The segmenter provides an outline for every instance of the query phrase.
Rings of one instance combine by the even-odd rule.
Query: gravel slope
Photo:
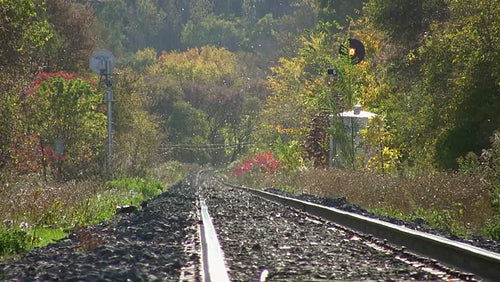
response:
[[[405,221],[389,217],[381,217],[376,215],[357,205],[349,203],[344,197],[334,198],[324,197],[320,197],[310,194],[292,195],[277,189],[267,189],[266,191],[268,192],[318,204],[339,209],[346,211],[363,215],[369,217],[375,218],[416,230],[433,234],[453,240],[458,241],[488,250],[498,253],[500,253],[500,242],[488,239],[488,238],[476,236],[471,238],[465,238],[456,236],[449,230],[441,229],[437,229],[429,227],[429,224],[422,219],[418,219],[413,221]]]

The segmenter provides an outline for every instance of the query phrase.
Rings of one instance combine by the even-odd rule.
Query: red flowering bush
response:
[[[263,153],[257,153],[253,156],[246,157],[242,162],[242,165],[236,167],[236,170],[233,172],[233,176],[241,176],[247,173],[254,171],[258,171],[263,173],[272,174],[278,171],[280,167],[280,161],[278,158],[274,158],[271,152],[269,151]]]

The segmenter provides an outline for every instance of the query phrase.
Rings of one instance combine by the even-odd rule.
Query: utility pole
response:
[[[112,85],[117,81],[113,77],[113,70],[115,66],[115,59],[113,55],[110,51],[104,50],[99,50],[94,52],[90,59],[90,67],[94,73],[98,74],[101,78],[101,82],[103,82],[106,86],[106,88],[104,100],[107,106],[107,120],[108,142],[108,155],[106,168],[109,175],[112,175],[113,169],[113,151],[112,128],[112,102],[114,101]]]

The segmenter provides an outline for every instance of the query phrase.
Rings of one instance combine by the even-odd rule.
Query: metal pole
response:
[[[351,121],[351,137],[352,155],[352,164],[354,170],[355,168],[355,158],[356,154],[355,150],[354,129],[354,119],[351,115],[350,119]],[[353,112],[354,114],[354,111]]]
[[[110,61],[106,59],[106,72],[105,76],[107,88],[106,91],[107,113],[107,118],[108,140],[108,173],[112,176],[113,166],[113,161],[112,126],[112,104],[113,98],[112,81],[112,77],[110,66]]]
[[[329,147],[329,167],[331,168],[333,167],[333,163],[334,151],[333,153],[334,147],[334,143],[332,131],[333,125],[333,116],[331,113],[329,116],[330,122]]]
[[[106,50],[98,50],[92,54],[89,63],[90,67],[95,74],[99,75],[101,79],[101,83],[104,82],[107,86],[104,99],[107,107],[107,119],[108,141],[108,156],[107,163],[104,170],[107,170],[107,174],[112,175],[113,168],[112,127],[112,109],[113,95],[112,84],[114,83],[113,78],[113,70],[115,65],[114,58],[113,54]]]
[[[113,167],[113,159],[112,128],[112,110],[113,92],[110,83],[108,83],[107,90],[106,89],[107,114],[107,118],[108,140],[108,170],[111,174]]]

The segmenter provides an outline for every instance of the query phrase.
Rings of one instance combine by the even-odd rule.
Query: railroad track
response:
[[[337,280],[348,281],[371,280],[385,281],[418,280],[446,280],[450,281],[471,280],[499,281],[500,255],[435,236],[417,232],[354,214],[260,191],[223,183],[210,173],[200,172],[172,187],[166,192],[144,203],[142,207],[97,225],[78,230],[56,243],[43,248],[35,249],[12,260],[0,261],[0,281],[218,281],[311,281]]]
[[[439,261],[444,264],[476,274],[480,278],[494,281],[500,279],[500,254],[431,234],[418,231],[383,221],[329,207],[319,205],[259,190],[223,183],[225,185],[244,190],[263,198],[296,208],[302,211],[339,224],[365,234],[369,234],[392,244],[402,246],[402,248]]]
[[[209,178],[204,185],[214,190],[223,190],[222,197],[234,192],[238,194],[249,193],[260,198],[292,208],[306,215],[311,215],[310,221],[321,220],[332,223],[343,232],[347,232],[350,239],[364,241],[364,244],[381,253],[394,255],[397,259],[417,268],[416,272],[422,270],[428,274],[417,274],[412,278],[421,279],[475,280],[497,281],[500,277],[500,254],[437,236],[360,215],[283,196],[226,183],[219,179]],[[257,281],[257,273],[260,275],[269,273],[270,277],[274,274],[277,279],[290,277],[282,274],[283,269],[274,267],[275,272],[268,270],[274,266],[269,266],[262,263],[258,270],[254,269],[252,276],[247,278]],[[234,277],[234,273],[241,270],[237,265],[237,255],[229,254],[232,261],[231,269],[219,270],[215,277],[220,276],[222,272],[228,273]],[[226,247],[236,242],[223,238],[228,235],[227,230],[222,230],[223,234],[219,234],[219,238]],[[215,221],[222,226],[221,220],[225,220],[224,211],[216,209],[214,217],[219,217]],[[244,250],[253,249],[257,252],[266,247],[254,245],[250,241],[250,247],[242,246]],[[310,276],[305,275],[299,271],[296,277],[303,278],[314,278],[314,275]],[[403,275],[388,278],[407,279],[412,277]],[[331,278],[319,273],[317,279]],[[220,281],[211,277],[206,281]],[[246,280],[240,276],[236,276],[236,280]],[[293,268],[284,268],[284,270],[293,272]],[[351,279],[348,277],[338,276],[342,279]],[[368,277],[368,279],[376,279],[381,277]],[[324,223],[326,227],[330,223]],[[363,277],[353,277],[357,279]]]

